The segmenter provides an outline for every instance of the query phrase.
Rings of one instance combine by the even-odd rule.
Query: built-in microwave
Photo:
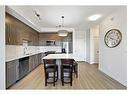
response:
[[[51,46],[55,45],[55,40],[47,40],[46,43],[47,46]]]

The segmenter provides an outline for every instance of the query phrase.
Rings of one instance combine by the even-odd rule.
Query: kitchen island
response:
[[[58,72],[59,79],[61,79],[61,71],[60,73],[61,69],[60,67],[61,63],[61,59],[74,59],[76,61],[77,58],[72,54],[68,54],[62,53],[64,54],[50,54],[42,58],[43,59],[56,59],[56,63],[58,66],[58,70],[59,74]]]

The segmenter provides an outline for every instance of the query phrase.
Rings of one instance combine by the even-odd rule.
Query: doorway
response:
[[[99,62],[99,25],[95,25],[97,26],[92,27],[86,31],[86,61],[91,64],[98,64]]]

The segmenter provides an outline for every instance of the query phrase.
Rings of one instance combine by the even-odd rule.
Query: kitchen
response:
[[[54,32],[44,33],[40,33],[30,27],[19,20],[13,16],[6,12],[6,79],[6,88],[7,88],[14,84],[18,81],[24,77],[28,74],[43,62],[42,58],[48,53],[72,53],[72,32],[68,33],[68,36],[64,37],[60,36],[58,36],[58,33]]]

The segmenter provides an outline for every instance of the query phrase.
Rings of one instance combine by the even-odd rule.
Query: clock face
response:
[[[106,45],[111,48],[118,46],[120,44],[122,37],[122,35],[120,31],[116,29],[112,29],[108,31],[105,36],[104,40]]]

